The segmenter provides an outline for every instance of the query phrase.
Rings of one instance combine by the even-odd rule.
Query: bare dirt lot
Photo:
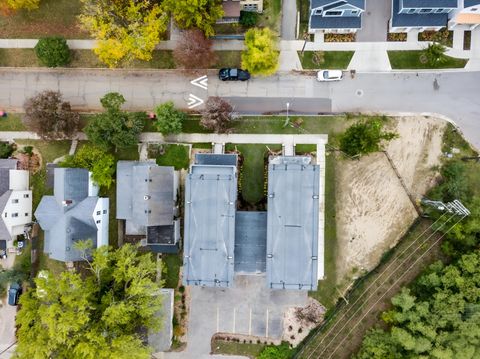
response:
[[[378,262],[385,251],[395,245],[417,216],[415,209],[384,153],[376,153],[365,157],[357,161],[347,160],[338,160],[336,171],[337,175],[336,212],[338,245],[337,276],[339,282],[348,281],[359,271],[372,269]],[[436,167],[440,162],[442,137],[446,125],[443,121],[419,116],[396,118],[391,121],[390,128],[398,133],[399,137],[391,141],[385,148],[414,198],[419,199],[434,184],[437,174]]]

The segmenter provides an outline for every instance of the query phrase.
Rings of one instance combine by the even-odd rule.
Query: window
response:
[[[315,10],[315,15],[321,15],[322,13],[322,9],[319,9]]]
[[[97,220],[96,223],[99,224],[101,223],[101,220]]]
[[[12,203],[17,204],[15,203],[19,203],[19,200],[17,199],[12,199]]]
[[[25,216],[28,217],[28,213],[25,213]]]
[[[351,14],[354,15],[358,14],[358,10],[353,10],[352,9]]]
[[[436,9],[435,12],[436,13],[443,13],[445,9],[441,8],[440,9]]]
[[[409,11],[406,13],[410,14],[415,13],[416,9],[411,9],[413,8],[407,10]]]
[[[479,9],[477,8],[472,8],[471,11],[473,12],[475,12]]]
[[[432,9],[420,9],[420,13],[424,14],[429,13],[431,13]]]
[[[325,16],[341,16],[343,13],[343,11],[326,11],[325,14]]]
[[[7,218],[7,214],[8,215],[6,211],[5,213],[5,218]]]
[[[107,210],[103,210],[103,214],[107,214]]]
[[[96,214],[97,215],[101,215],[101,211],[97,211]]]
[[[18,213],[12,213],[12,215],[10,216],[14,217],[18,217]]]
[[[29,198],[29,194],[25,194],[24,193],[23,198]]]

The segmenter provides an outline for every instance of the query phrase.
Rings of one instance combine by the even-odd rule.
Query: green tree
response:
[[[386,317],[390,318],[388,330],[372,330],[365,337],[361,349],[357,355],[356,359],[379,358],[476,358],[480,356],[480,249],[464,255],[455,263],[445,266],[440,262],[432,264],[414,283],[410,290],[405,288],[392,299],[393,308]]]
[[[182,130],[183,122],[187,119],[187,115],[183,112],[175,108],[173,103],[174,102],[170,101],[163,104],[159,105],[155,108],[155,112],[157,117],[156,124],[158,131],[165,135],[180,133]]]
[[[422,51],[422,55],[425,57],[427,63],[432,66],[434,67],[441,64],[445,63],[447,60],[447,58],[445,54],[446,50],[446,47],[439,43],[434,42],[434,43],[429,44],[427,48],[426,48]]]
[[[256,12],[250,11],[241,11],[240,14],[240,24],[246,27],[252,27],[256,25],[258,20],[258,15]]]
[[[276,46],[277,39],[275,34],[268,28],[258,29],[260,28],[252,28],[245,33],[245,45],[246,49],[242,52],[242,67],[247,70],[253,75],[261,75],[266,76],[274,74],[278,70],[279,57],[279,53]]]
[[[0,142],[0,158],[9,158],[12,154],[14,151],[14,146],[7,142]]]
[[[64,167],[72,167],[85,168],[92,172],[92,179],[98,186],[109,188],[113,182],[113,178],[115,171],[115,157],[103,149],[92,145],[83,145],[73,156],[69,156],[60,164]]]
[[[119,148],[123,148],[137,144],[139,135],[143,130],[146,114],[142,112],[129,113],[121,110],[121,105],[125,103],[124,97],[118,93],[108,93],[100,100],[105,112],[94,115],[92,119],[85,128],[84,131],[92,143],[104,149],[108,149],[112,147]]]
[[[87,275],[68,271],[56,277],[46,270],[35,280],[36,288],[29,289],[20,299],[20,308],[16,318],[18,345],[16,351],[18,358],[46,358],[50,357],[79,359],[150,358],[150,349],[143,344],[139,334],[142,329],[160,330],[161,318],[157,315],[161,308],[162,298],[158,291],[163,284],[155,279],[160,268],[150,253],[139,254],[136,247],[128,244],[117,250],[102,247],[90,252],[91,241],[76,246],[76,250],[80,250],[86,260]]]
[[[367,119],[369,120],[360,121],[350,126],[340,138],[340,149],[348,155],[351,156],[356,156],[378,151],[382,149],[382,141],[388,141],[398,136],[392,132],[383,132],[383,122],[378,119]]]
[[[35,52],[41,63],[49,67],[54,67],[63,66],[67,65],[70,61],[70,50],[65,39],[62,37],[56,36],[54,37],[47,37],[39,39],[38,43],[35,47]]]
[[[203,31],[206,37],[211,36],[215,34],[214,28],[215,22],[224,15],[222,0],[164,0],[163,5],[171,12],[174,19],[178,26],[183,29],[197,28]]]
[[[127,64],[136,59],[148,61],[152,59],[152,53],[166,31],[169,18],[166,12],[162,10],[161,6],[154,1],[134,0],[81,0],[83,4],[82,12],[79,18],[83,28],[89,32],[91,36],[98,40],[98,44],[94,51],[104,63],[111,67],[115,67],[121,64]]]

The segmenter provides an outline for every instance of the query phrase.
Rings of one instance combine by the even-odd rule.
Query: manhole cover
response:
[[[358,97],[362,97],[364,93],[363,90],[359,89],[357,91],[356,89],[356,94]]]

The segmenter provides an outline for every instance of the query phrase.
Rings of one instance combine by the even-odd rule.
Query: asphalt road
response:
[[[480,149],[480,72],[443,72],[439,74],[422,72],[382,73],[359,73],[352,79],[348,73],[342,81],[334,83],[320,83],[315,80],[314,75],[283,73],[267,78],[256,78],[246,82],[220,82],[213,71],[207,72],[209,79],[208,91],[193,85],[189,82],[206,72],[182,73],[178,71],[122,71],[66,69],[62,70],[36,69],[20,70],[0,69],[0,107],[10,110],[21,110],[24,100],[42,89],[60,90],[75,108],[85,111],[101,109],[99,98],[104,94],[111,91],[121,92],[127,100],[126,108],[133,110],[144,109],[151,109],[157,104],[171,100],[179,107],[186,108],[190,93],[205,101],[208,96],[219,96],[231,98],[235,105],[237,111],[265,113],[286,111],[286,102],[290,102],[292,112],[303,113],[361,111],[425,112],[443,114],[456,122],[470,142]]]

